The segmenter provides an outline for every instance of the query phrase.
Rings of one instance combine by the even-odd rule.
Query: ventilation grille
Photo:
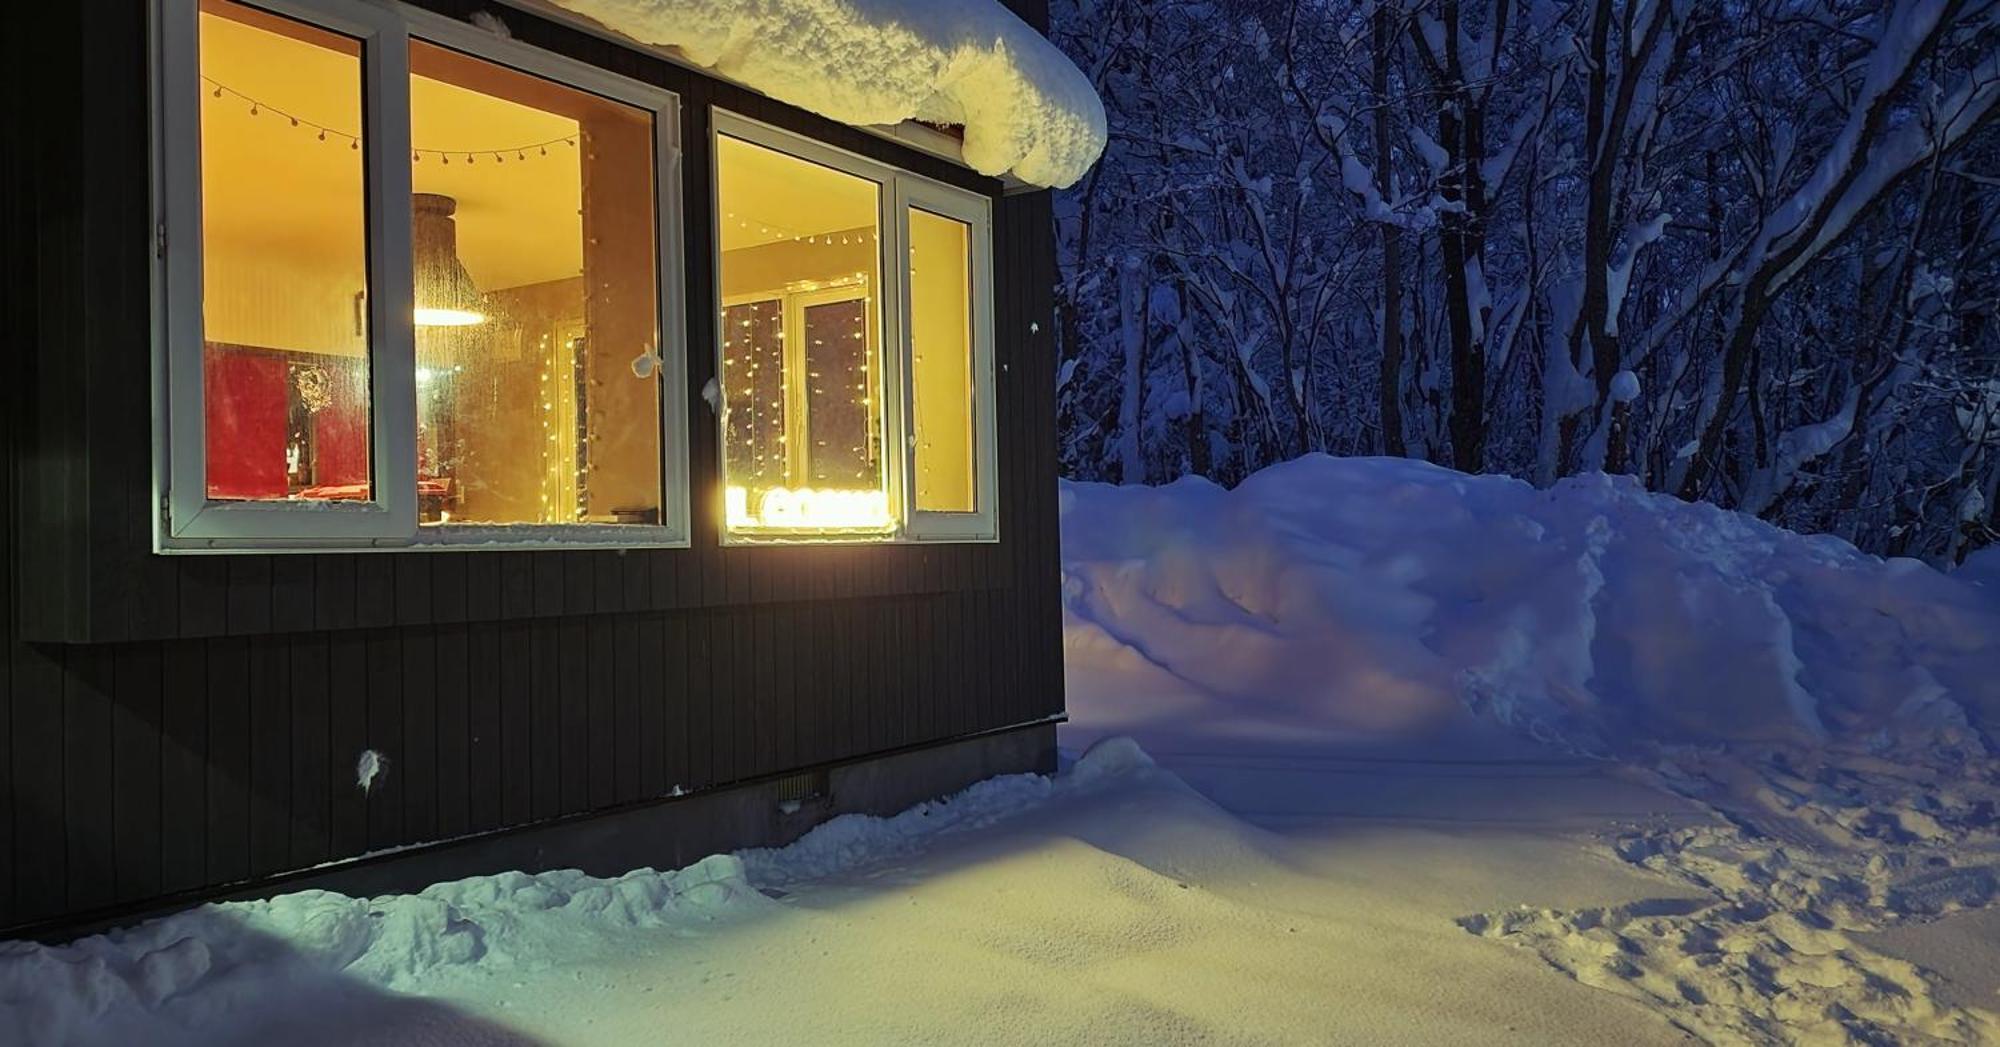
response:
[[[778,779],[775,785],[775,799],[781,803],[796,803],[824,797],[828,794],[829,784],[827,771],[805,771]]]

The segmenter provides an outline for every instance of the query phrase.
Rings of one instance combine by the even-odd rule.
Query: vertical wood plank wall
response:
[[[1051,325],[1054,260],[1047,192],[1008,197],[996,203],[1001,544],[982,546],[719,549],[715,430],[698,392],[713,372],[707,114],[712,102],[961,184],[994,187],[946,165],[561,27],[508,13],[517,36],[681,92],[687,154],[690,447],[697,525],[691,550],[158,557],[145,553],[151,507],[145,5],[41,5],[7,46],[6,114],[37,146],[6,151],[0,194],[6,261],[0,373],[7,469],[0,504],[0,856],[0,930],[281,873],[382,848],[499,829],[1042,719],[1062,711]],[[356,787],[356,760],[371,748],[390,761],[369,792]],[[52,629],[93,643],[28,642]],[[461,17],[476,5],[438,0],[425,4]]]

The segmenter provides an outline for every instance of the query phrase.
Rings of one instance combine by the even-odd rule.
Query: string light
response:
[[[249,116],[258,117],[270,113],[288,120],[291,127],[308,129],[314,132],[317,141],[326,142],[330,137],[346,141],[351,149],[359,150],[361,141],[359,135],[315,121],[268,104],[205,75],[201,80],[210,86],[210,95],[214,98],[232,97],[249,106]],[[420,162],[427,157],[433,157],[443,164],[450,164],[452,156],[460,156],[465,163],[473,163],[477,157],[490,156],[495,163],[504,162],[504,152],[515,152],[517,161],[526,161],[530,150],[539,156],[547,156],[547,147],[564,143],[573,148],[577,146],[577,136],[572,134],[541,141],[494,148],[460,149],[447,150],[428,147],[413,147],[412,163]]]
[[[816,246],[860,246],[874,241],[878,238],[872,229],[865,234],[860,232],[838,233],[809,233],[794,230],[790,228],[741,217],[735,212],[725,212],[725,221],[734,221],[739,229],[755,232],[757,236],[766,241],[789,240],[794,243]]]

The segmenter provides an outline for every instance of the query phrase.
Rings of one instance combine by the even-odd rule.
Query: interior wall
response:
[[[216,245],[206,258],[202,315],[207,341],[352,357],[361,357],[366,353],[365,311],[358,299],[366,285],[365,272],[340,254],[287,255],[227,241]]]
[[[812,243],[787,239],[722,253],[722,293],[725,299],[767,292],[781,292],[792,281],[809,280],[824,282],[854,277],[857,272],[874,276],[878,253],[872,226],[835,232],[835,242]],[[843,235],[850,241],[844,245],[836,241]]]
[[[587,322],[586,365],[589,381],[587,499],[589,516],[607,519],[620,508],[657,512],[661,505],[660,369],[641,375],[632,366],[639,355],[658,352],[657,254],[653,170],[653,130],[650,119],[636,119],[626,111],[588,112],[582,121],[585,312]]]

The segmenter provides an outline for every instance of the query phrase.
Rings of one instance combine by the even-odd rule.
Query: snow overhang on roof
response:
[[[540,0],[597,22],[605,29],[788,103],[850,125],[876,127],[913,120],[963,127],[962,162],[985,175],[1011,177],[1035,186],[1066,187],[1082,177],[1107,142],[1104,107],[1087,77],[1048,40],[995,0]]]

